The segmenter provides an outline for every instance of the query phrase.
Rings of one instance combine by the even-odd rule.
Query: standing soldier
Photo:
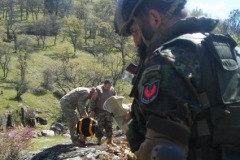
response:
[[[79,87],[74,89],[73,89],[60,99],[60,102],[63,115],[65,117],[68,127],[70,131],[70,134],[73,145],[80,146],[82,146],[81,147],[85,145],[85,141],[81,136],[79,137],[76,132],[76,125],[79,119],[79,118],[77,115],[76,110],[78,111],[81,117],[83,117],[83,118],[88,116],[86,111],[86,107],[88,100],[94,98],[96,95],[96,89],[94,88],[91,89],[83,87]]]
[[[132,80],[132,85],[134,86],[129,96],[134,98],[137,94],[137,83],[142,74],[142,66],[144,62],[147,55],[147,47],[140,36],[139,29],[136,22],[132,20],[130,21],[126,21],[122,16],[122,6],[123,0],[119,0],[118,2],[114,19],[114,24],[116,32],[122,35],[123,36],[129,36],[131,35],[134,42],[135,46],[137,49],[137,55],[139,59],[138,65],[134,70],[134,65],[129,65],[126,69],[126,70],[131,73],[135,75],[134,76]],[[132,152],[134,152],[138,150],[142,142],[145,140],[146,126],[145,118],[141,113],[140,107],[138,107],[137,101],[138,100],[134,99],[130,110],[131,110],[130,114],[131,118],[129,122],[128,123],[128,128],[129,128],[126,133],[126,137],[129,144],[129,146]]]
[[[97,98],[95,99],[95,103],[91,103],[95,105],[91,105],[90,108],[91,110],[90,115],[91,117],[95,116],[95,118],[98,122],[98,128],[95,134],[95,135],[98,139],[98,144],[101,144],[101,140],[103,136],[103,131],[105,128],[107,140],[107,144],[115,145],[113,142],[113,135],[112,126],[113,120],[111,114],[107,111],[104,110],[103,107],[104,102],[109,98],[116,95],[115,89],[112,86],[112,81],[108,79],[103,82],[105,83],[96,87],[97,93]]]

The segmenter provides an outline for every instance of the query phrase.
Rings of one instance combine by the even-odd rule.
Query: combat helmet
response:
[[[114,20],[114,24],[117,35],[118,34],[122,36],[128,36],[131,34],[130,31],[129,27],[130,27],[134,13],[139,5],[144,1],[149,1],[147,0],[117,0],[116,4],[116,8]],[[172,3],[167,15],[172,15],[172,14],[180,3],[186,3],[186,0],[158,0],[160,1],[168,3]]]

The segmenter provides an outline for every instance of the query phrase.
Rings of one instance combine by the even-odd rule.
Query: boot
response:
[[[116,146],[116,145],[113,141],[112,137],[108,137],[110,138],[107,138],[107,144],[109,145]]]
[[[81,147],[85,147],[85,141],[77,140],[79,141],[72,141],[72,145],[75,146]]]

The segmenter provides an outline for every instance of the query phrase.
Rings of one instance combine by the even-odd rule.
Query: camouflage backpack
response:
[[[200,113],[195,117],[192,129],[192,134],[190,144],[190,159],[193,160],[211,160],[220,159],[225,160],[232,159],[230,160],[240,159],[240,50],[237,46],[237,43],[229,36],[217,35],[213,34],[203,35],[195,39],[186,34],[176,38],[170,42],[165,43],[163,46],[173,45],[175,43],[185,45],[190,45],[195,46],[200,59],[200,86],[196,87],[190,84],[190,88],[197,97],[201,103],[202,109]],[[221,153],[220,157],[217,153]]]

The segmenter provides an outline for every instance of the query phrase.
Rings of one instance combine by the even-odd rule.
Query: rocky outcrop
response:
[[[30,153],[26,155],[21,157],[20,160],[126,160],[131,159],[128,153],[130,153],[127,143],[125,140],[125,136],[120,132],[115,134],[115,136],[114,140],[117,145],[118,146],[109,146],[104,143],[104,141],[102,145],[97,145],[93,143],[88,143],[87,142],[86,147],[82,147],[82,148],[74,146],[70,144],[59,144],[49,148],[43,150],[38,152]]]
[[[109,159],[114,160],[119,160],[125,158],[116,154],[118,153],[112,153],[108,152],[109,150],[110,149],[106,146],[96,146],[98,145],[85,147],[83,148],[75,147],[70,144],[60,144],[49,148],[37,153],[33,153],[26,155],[20,159],[23,160],[102,160],[100,159],[105,160]],[[118,150],[117,147],[116,150]]]
[[[38,122],[41,125],[47,125],[47,120],[37,115],[40,111],[25,105],[21,104],[19,105],[20,109],[16,110],[7,110],[5,113],[1,114],[0,115],[0,130],[5,130],[6,128],[25,127],[35,127]]]

